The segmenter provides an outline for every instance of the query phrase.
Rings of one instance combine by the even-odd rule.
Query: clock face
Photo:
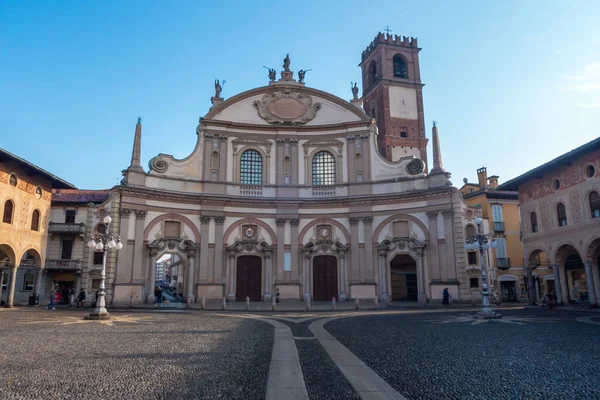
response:
[[[251,238],[255,235],[255,230],[251,227],[247,227],[249,228],[246,228],[244,232],[245,232],[246,237]]]
[[[329,229],[327,228],[321,228],[320,233],[321,236],[323,237],[327,237],[329,234]]]

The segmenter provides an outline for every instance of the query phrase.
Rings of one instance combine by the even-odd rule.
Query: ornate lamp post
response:
[[[490,319],[501,318],[500,314],[492,310],[489,295],[488,287],[486,277],[486,268],[484,252],[490,248],[497,248],[498,245],[492,234],[483,234],[482,229],[482,218],[476,218],[475,222],[478,228],[478,234],[466,238],[465,243],[465,249],[470,250],[479,250],[480,254],[481,275],[482,281],[482,310],[476,314],[474,318],[485,319]]]
[[[90,249],[103,252],[103,257],[101,273],[101,279],[98,296],[95,309],[85,318],[94,320],[101,319],[109,319],[110,316],[105,307],[105,286],[106,264],[107,252],[108,248],[118,250],[122,249],[123,245],[119,235],[109,233],[109,225],[112,221],[111,217],[107,215],[103,220],[105,227],[104,233],[96,231],[92,235],[89,242],[87,244]]]

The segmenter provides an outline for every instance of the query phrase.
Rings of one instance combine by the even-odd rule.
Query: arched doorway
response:
[[[334,296],[338,301],[338,288],[337,259],[335,256],[327,255],[321,255],[313,257],[313,299],[316,301],[330,301]]]
[[[262,292],[261,282],[262,276],[262,257],[251,255],[245,255],[237,257],[236,274],[236,288],[235,297],[236,301],[245,301],[248,296],[251,301],[262,301],[261,291]]]
[[[184,302],[184,293],[185,287],[184,283],[185,275],[185,263],[181,256],[177,253],[165,253],[155,262],[155,267],[156,271],[155,276],[155,281],[153,287],[159,287],[161,290],[161,303],[179,303]]]
[[[4,244],[0,244],[0,295],[1,305],[4,306],[7,299],[7,292],[10,275],[12,268],[14,268],[15,258],[15,253],[13,249],[8,245]]]
[[[390,261],[390,271],[391,293],[392,301],[418,301],[418,291],[417,268],[416,262],[409,254],[398,254]]]
[[[543,278],[554,272],[550,264],[550,259],[547,253],[542,250],[538,249],[531,252],[527,265],[526,274],[523,278],[523,287],[527,292],[531,304],[542,301],[544,295],[552,294],[557,296],[557,300],[560,302],[561,297],[556,284],[555,279]],[[517,286],[517,292],[520,297],[524,297],[519,293],[519,289]]]
[[[586,276],[583,262],[578,254],[570,254],[565,261],[565,269],[569,291],[569,297],[572,302],[581,295],[587,295],[587,281],[588,277]]]

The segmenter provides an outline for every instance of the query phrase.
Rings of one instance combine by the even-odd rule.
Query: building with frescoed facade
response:
[[[487,169],[483,167],[477,170],[478,183],[470,183],[465,177],[464,184],[460,190],[466,202],[472,206],[480,208],[482,216],[499,246],[495,249],[491,248],[486,253],[486,264],[488,268],[488,286],[501,296],[503,302],[527,301],[526,290],[526,278],[523,265],[523,246],[521,240],[521,225],[517,191],[498,190],[498,176],[487,176]],[[480,251],[468,250],[467,255],[468,270],[476,272],[480,269]],[[467,224],[465,235],[472,236],[477,232],[476,224]],[[471,289],[478,290],[482,287],[474,277],[469,284]]]
[[[600,297],[600,137],[498,186],[500,190],[518,191],[523,234],[524,256],[527,269],[530,293],[541,293],[556,292],[560,303],[569,304],[581,295],[587,296],[593,304],[597,304]]]
[[[476,214],[449,180],[450,174],[443,169],[437,127],[432,130],[433,163],[427,163],[422,94],[416,39],[379,34],[362,55],[364,112],[356,85],[350,101],[305,85],[303,70],[295,75],[286,56],[279,80],[272,69],[265,86],[251,89],[224,100],[218,81],[210,110],[200,120],[195,132],[197,144],[183,160],[164,153],[153,157],[145,170],[140,163],[142,124],[136,125],[131,162],[122,181],[103,208],[112,216],[111,231],[120,235],[125,245],[120,252],[109,251],[107,296],[110,303],[154,301],[153,288],[156,281],[156,262],[165,254],[176,254],[182,261],[183,293],[190,303],[201,297],[240,300],[267,301],[279,290],[282,299],[326,301],[377,297],[385,301],[440,301],[443,288],[448,287],[454,300],[471,302],[464,247],[465,226]]]
[[[42,273],[46,260],[46,249],[52,189],[75,189],[73,185],[29,162],[3,149],[0,149],[0,212],[2,216],[0,223],[0,273],[1,277],[0,296],[5,306],[11,307],[15,304],[27,304],[31,295],[40,294],[42,285]]]

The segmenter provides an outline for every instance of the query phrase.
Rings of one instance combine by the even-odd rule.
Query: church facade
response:
[[[137,123],[131,162],[120,186],[115,187],[105,207],[112,217],[111,231],[119,234],[125,246],[118,253],[110,249],[107,260],[107,294],[109,303],[155,302],[156,264],[167,253],[182,259],[182,299],[190,304],[201,298],[225,298],[229,301],[268,301],[278,292],[281,299],[324,301],[374,297],[384,301],[410,300],[422,303],[441,300],[442,289],[448,287],[454,300],[471,302],[464,249],[465,226],[475,217],[476,209],[466,204],[443,168],[436,125],[432,129],[433,165],[428,167],[417,40],[380,34],[363,54],[363,98],[359,100],[357,84],[352,87],[353,98],[349,101],[305,85],[304,71],[292,72],[290,57],[286,57],[279,77],[270,69],[267,84],[223,100],[218,80],[210,111],[198,121],[196,146],[184,160],[162,153],[151,159],[147,171],[140,164],[142,125]]]

